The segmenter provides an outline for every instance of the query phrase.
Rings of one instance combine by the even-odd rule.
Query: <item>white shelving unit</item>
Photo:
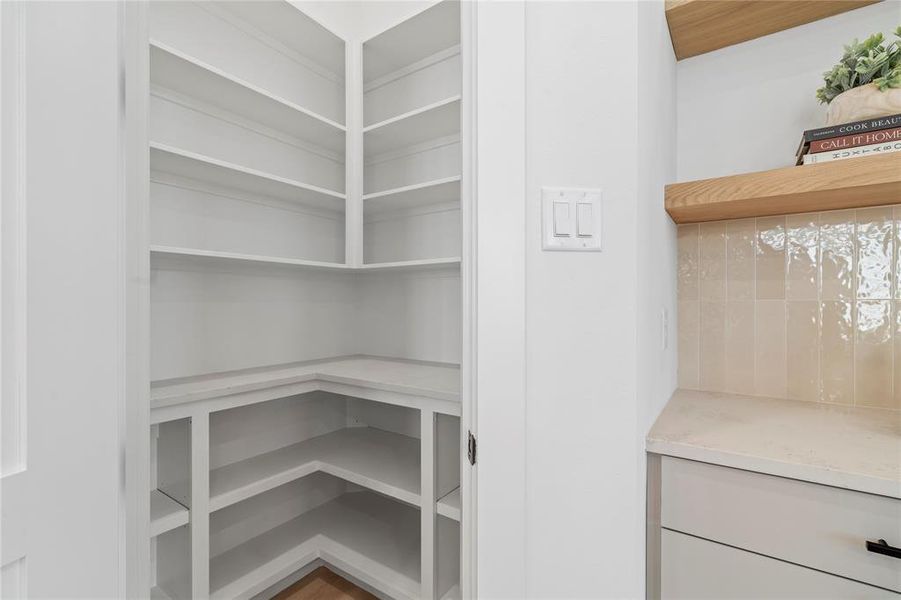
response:
[[[342,40],[288,1],[257,2],[152,2],[149,8],[149,243],[150,275],[151,579],[152,598],[247,598],[288,584],[292,576],[322,563],[386,597],[435,600],[461,597],[464,533],[461,497],[466,488],[461,459],[467,414],[462,395],[464,263],[462,216],[467,183],[462,154],[471,136],[463,125],[469,100],[463,85],[462,3],[443,0],[362,43]]]

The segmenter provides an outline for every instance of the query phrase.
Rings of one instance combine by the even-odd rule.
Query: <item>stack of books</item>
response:
[[[901,150],[901,114],[888,116],[804,131],[796,156],[796,164],[811,164],[895,152]]]

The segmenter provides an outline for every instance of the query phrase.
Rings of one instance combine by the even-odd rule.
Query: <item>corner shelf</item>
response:
[[[446,267],[449,268],[458,268],[462,261],[461,257],[447,257],[443,258],[419,259],[412,260],[380,263],[367,263],[356,269],[358,271],[382,271],[421,270]]]
[[[165,494],[158,490],[154,490],[150,492],[150,513],[151,517],[150,530],[150,538],[156,537],[166,532],[188,524],[190,520],[190,515],[189,510]]]
[[[239,115],[276,130],[285,132],[299,139],[338,154],[344,154],[346,131],[344,126],[258,87],[156,41],[150,40],[151,80],[153,84]]]
[[[420,515],[418,510],[370,492],[355,492],[345,494],[213,558],[210,565],[211,596],[215,598],[249,598],[282,579],[285,575],[318,558],[334,565],[390,597],[411,600],[420,597]]]
[[[677,224],[878,206],[897,203],[901,197],[901,152],[877,156],[864,157],[811,165],[795,166],[766,171],[667,185],[665,189],[665,207],[671,217]]]
[[[215,511],[318,471],[323,472],[415,506],[420,506],[420,451],[418,439],[369,427],[353,427],[335,431],[305,441],[212,470],[210,474],[210,512]]]
[[[231,163],[157,142],[150,142],[150,163],[151,171],[158,171],[192,179],[214,185],[222,186],[256,195],[265,196],[315,207],[344,210],[345,194]]]
[[[692,57],[852,10],[880,1],[875,0],[666,0],[665,14],[677,60]]]
[[[461,95],[456,95],[371,125],[364,128],[364,151],[367,158],[411,146],[431,140],[458,134],[460,130],[460,115]]]
[[[175,247],[159,245],[150,245],[151,256],[158,257],[163,257],[205,260],[238,263],[245,263],[265,265],[282,266],[334,271],[348,271],[353,270],[342,263],[335,263],[280,257],[275,257],[190,248]]]
[[[455,176],[362,195],[367,213],[377,213],[388,212],[425,205],[449,202],[459,202],[461,176]]]
[[[437,512],[441,515],[458,522],[461,522],[461,503],[460,488],[458,487],[437,501]]]

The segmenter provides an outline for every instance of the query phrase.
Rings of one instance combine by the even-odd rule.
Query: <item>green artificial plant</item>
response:
[[[856,39],[849,45],[844,46],[844,53],[839,63],[824,75],[824,86],[817,90],[816,95],[820,103],[828,104],[842,92],[871,83],[875,84],[881,92],[889,88],[901,88],[901,25],[893,32],[899,39],[887,45],[883,44],[884,39],[882,33],[873,34],[861,43]]]

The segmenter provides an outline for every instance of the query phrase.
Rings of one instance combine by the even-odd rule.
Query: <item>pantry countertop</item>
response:
[[[647,436],[647,452],[694,460],[897,498],[901,498],[901,412],[880,409],[849,407],[809,402],[680,389],[675,392]]]

